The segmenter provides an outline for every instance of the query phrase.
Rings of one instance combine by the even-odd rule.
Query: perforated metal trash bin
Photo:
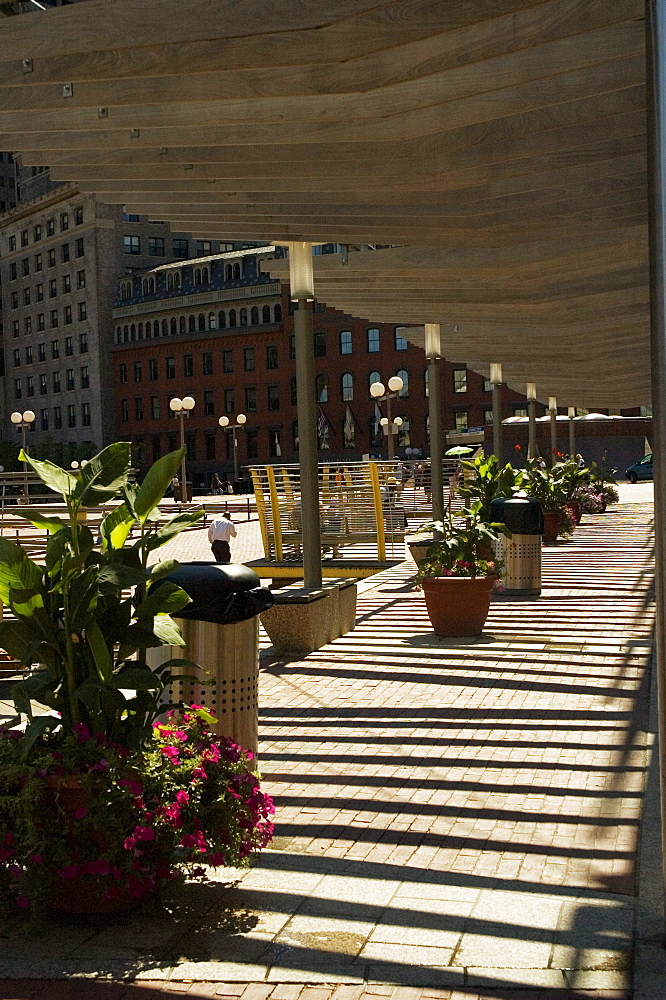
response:
[[[543,514],[540,502],[532,498],[516,496],[511,498],[497,498],[491,502],[491,521],[505,524],[512,534],[511,539],[503,536],[495,543],[496,556],[504,562],[502,577],[504,585],[504,593],[510,596],[539,596],[541,592],[541,561],[543,526]]]
[[[200,665],[200,670],[185,667],[181,673],[201,678],[197,680],[175,678],[164,694],[165,709],[182,702],[200,704],[215,711],[218,721],[218,732],[257,755],[258,710],[259,613],[275,604],[275,599],[271,592],[261,587],[259,577],[247,567],[233,564],[187,563],[164,579],[183,588],[192,601],[175,618],[185,641],[185,647],[170,646],[148,651],[150,667],[172,658],[186,658]]]

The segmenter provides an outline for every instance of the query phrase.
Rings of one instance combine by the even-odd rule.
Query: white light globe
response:
[[[12,423],[17,424],[21,423],[23,418],[21,413],[15,411],[11,414],[10,419]]]
[[[389,422],[387,417],[382,417],[380,420],[380,424],[383,428],[384,427],[388,426],[388,422]]]
[[[82,469],[83,468],[86,466],[87,466],[88,462],[87,460],[83,460],[80,464]]]
[[[385,389],[384,385],[380,382],[376,382],[371,384],[370,389],[370,393],[373,398],[377,398],[384,395]]]
[[[75,460],[71,462],[71,468],[75,470],[79,468],[79,462]]]
[[[246,415],[241,413],[237,416],[237,420],[238,424],[243,425],[246,423],[247,419]]]
[[[401,427],[403,424],[403,418],[398,416],[394,418],[393,422],[396,427]]]
[[[26,410],[23,414],[23,420],[28,423],[32,423],[35,419],[35,415],[34,411],[30,410]]]
[[[195,399],[190,396],[185,396],[182,400],[182,408],[188,411],[192,410],[195,406]]]
[[[398,376],[394,376],[389,379],[388,384],[389,389],[394,392],[398,392],[402,389],[404,384],[402,378]]]
[[[218,421],[219,426],[223,427],[227,427],[229,424],[229,418],[226,416],[221,416]]]
[[[177,412],[183,408],[183,404],[181,398],[175,397],[170,400],[169,406],[172,411]]]

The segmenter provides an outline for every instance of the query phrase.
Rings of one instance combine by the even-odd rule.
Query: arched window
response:
[[[328,375],[325,373],[320,373],[316,379],[316,395],[318,403],[324,403],[328,402]]]
[[[259,324],[259,312],[258,307],[252,307],[250,314],[250,324],[254,326]]]
[[[172,317],[170,321],[170,331],[171,335],[176,335],[177,333],[177,321],[175,317]]]
[[[226,315],[224,311],[220,310],[218,317],[218,324],[220,329],[226,328]]]
[[[179,331],[182,335],[186,333],[186,320],[185,316],[180,316],[179,321]]]
[[[368,392],[371,385],[376,382],[381,382],[381,373],[375,370],[370,372],[368,376]]]
[[[403,387],[398,394],[400,398],[407,398],[409,395],[409,382],[410,378],[409,373],[405,368],[397,370],[396,375],[403,380]]]
[[[198,331],[206,331],[206,317],[202,312],[198,317]]]
[[[148,293],[148,280],[144,278],[142,282],[142,294],[147,295]]]
[[[244,326],[248,325],[248,316],[247,309],[243,307],[240,310],[240,321],[239,319],[240,326]]]
[[[196,268],[194,271],[194,285],[197,286],[201,285],[202,283],[201,275],[202,273],[200,268]]]
[[[164,337],[168,336],[168,323],[166,319],[163,319],[161,323],[161,333],[162,337]]]
[[[237,323],[236,310],[234,309],[229,309],[228,323],[229,327],[236,327]]]
[[[262,323],[271,323],[271,315],[270,306],[264,305],[262,309]]]
[[[297,403],[297,387],[296,376],[293,376],[290,381],[290,395],[291,405],[296,407]]]
[[[127,325],[125,325],[123,331],[123,336],[124,342],[128,342],[129,340],[129,329]]]
[[[224,280],[228,282],[233,279],[233,269],[231,264],[227,263],[224,268]]]
[[[179,290],[181,287],[181,273],[178,271],[174,273],[173,282],[174,288]]]
[[[122,342],[122,328],[117,326],[116,331],[116,343],[118,344]]]
[[[172,272],[167,273],[167,291],[173,290],[174,286],[174,276]]]
[[[402,425],[398,428],[397,443],[398,447],[402,448],[410,446],[411,442],[410,431],[410,417],[402,413]]]
[[[208,328],[211,330],[217,329],[217,320],[215,312],[211,311],[208,316]]]
[[[136,325],[132,323],[131,328],[130,337],[131,341],[136,341]]]
[[[150,339],[152,336],[152,325],[150,321],[147,321],[145,327],[145,334],[147,339]]]
[[[346,373],[342,375],[341,382],[341,397],[343,401],[352,401],[354,396],[353,383],[353,375],[350,373]]]
[[[429,396],[429,366],[424,369],[424,394],[427,399]]]
[[[274,305],[274,323],[278,323],[282,321],[282,309],[280,304]]]
[[[139,323],[138,326],[138,339],[143,341],[144,337],[144,330],[143,323]]]
[[[190,315],[188,319],[188,332],[196,332],[196,319],[194,315]]]
[[[241,280],[241,264],[236,262],[233,266],[233,280]]]
[[[156,289],[155,280],[154,276],[151,276],[148,281],[148,288],[149,294],[154,294]]]

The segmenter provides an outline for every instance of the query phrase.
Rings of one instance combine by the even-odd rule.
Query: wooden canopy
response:
[[[92,0],[86,3],[3,20],[0,35],[0,148],[15,150],[27,165],[51,164],[54,178],[72,181],[108,200],[208,238],[386,244],[386,248],[316,259],[317,298],[359,316],[403,324],[442,323],[445,355],[481,368],[500,360],[510,383],[538,382],[539,398],[556,394],[561,404],[618,407],[649,403],[644,0],[242,0]]]

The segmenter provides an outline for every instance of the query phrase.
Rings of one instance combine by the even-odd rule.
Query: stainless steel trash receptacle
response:
[[[543,515],[540,502],[536,499],[520,496],[509,498],[497,498],[491,502],[491,521],[505,524],[512,533],[511,539],[502,535],[495,544],[496,554],[504,563],[502,578],[504,585],[504,593],[510,596],[539,596],[541,592],[541,560],[543,525]]]

